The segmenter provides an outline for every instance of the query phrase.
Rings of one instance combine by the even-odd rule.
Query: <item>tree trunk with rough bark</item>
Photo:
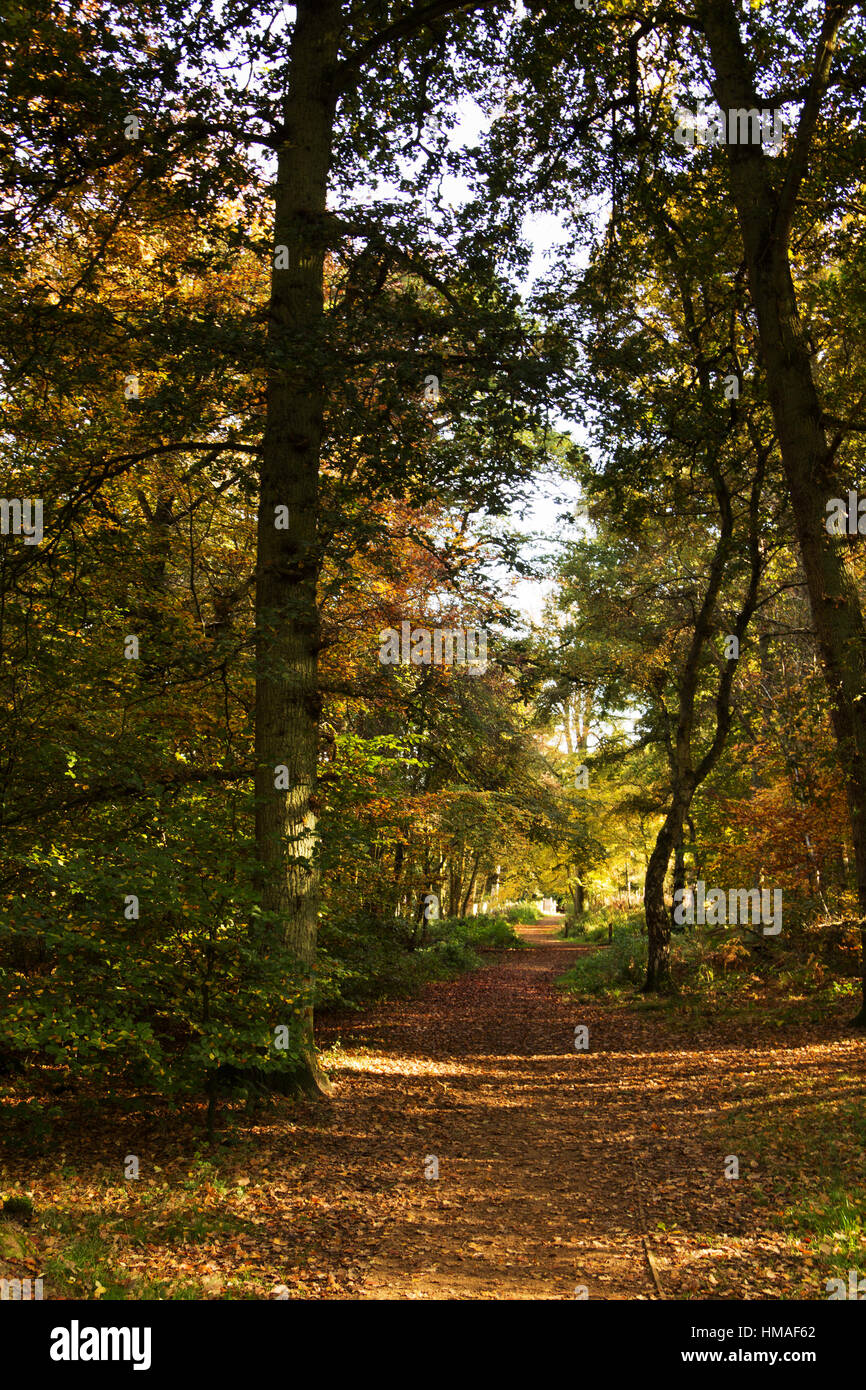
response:
[[[674,845],[674,865],[672,886],[673,892],[673,905],[671,915],[671,930],[677,932],[684,932],[685,928],[674,921],[673,915],[677,901],[677,894],[680,893],[680,902],[685,888],[685,858],[683,826],[682,823]]]
[[[332,155],[335,102],[333,82],[340,14],[339,0],[300,0],[292,41],[283,140],[279,147],[268,337],[269,363],[259,501],[256,603],[256,843],[262,871],[262,907],[276,917],[284,941],[298,959],[312,986],[318,906],[318,847],[315,791],[321,702],[318,678],[319,633],[318,584],[318,483],[326,388],[321,361],[324,320],[323,277],[327,188]],[[311,1006],[305,1016],[304,1061],[298,1073],[299,1086],[325,1092],[330,1088],[315,1060]]]
[[[461,906],[460,916],[464,918],[467,916],[470,903],[473,899],[480,861],[480,852],[474,859],[469,884]]]
[[[788,486],[821,659],[830,694],[831,715],[846,788],[853,835],[864,971],[864,1002],[854,1022],[866,1027],[866,699],[866,632],[856,587],[844,561],[844,541],[830,536],[826,528],[826,503],[840,494],[824,429],[822,410],[812,370],[810,349],[800,316],[790,267],[789,236],[794,206],[833,57],[838,30],[848,6],[829,6],[825,14],[810,94],[806,101],[781,192],[772,186],[770,161],[760,145],[728,144],[727,153],[732,192],[738,214],[768,391]],[[705,0],[697,6],[714,71],[713,92],[723,110],[759,105],[752,70],[741,39],[736,9],[729,1]]]
[[[647,974],[644,986],[644,992],[663,992],[670,987],[670,944],[671,922],[664,899],[664,885],[670,858],[676,844],[682,837],[683,824],[691,802],[692,792],[675,789],[670,806],[648,861],[644,890],[644,909],[648,935],[648,953]]]

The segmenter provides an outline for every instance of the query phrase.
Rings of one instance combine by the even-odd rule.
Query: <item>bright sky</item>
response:
[[[515,511],[515,527],[535,533],[540,537],[540,545],[530,547],[530,553],[542,553],[548,548],[550,540],[562,531],[560,516],[564,508],[554,502],[554,494],[579,500],[579,491],[571,482],[540,479],[530,509],[520,518]],[[528,295],[536,279],[546,270],[552,256],[567,234],[560,218],[552,214],[529,214],[523,219],[522,234],[533,249],[522,293]],[[459,106],[459,119],[449,143],[456,150],[475,145],[486,131],[488,122],[480,107],[470,98]],[[531,621],[541,621],[543,606],[553,587],[550,580],[535,581],[520,579],[515,582],[513,601]],[[463,180],[449,176],[442,183],[445,200],[457,205],[467,197],[469,190]],[[553,422],[556,427],[585,442],[581,429],[575,422],[557,416]]]

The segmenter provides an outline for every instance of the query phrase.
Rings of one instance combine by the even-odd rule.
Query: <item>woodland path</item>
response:
[[[753,1209],[744,1182],[724,1179],[725,1138],[701,1139],[704,1118],[774,1080],[747,1047],[745,1064],[722,1045],[717,1053],[668,1032],[659,1018],[605,1005],[580,1006],[552,986],[579,952],[606,948],[560,942],[555,922],[518,930],[533,949],[496,954],[486,969],[426,986],[420,998],[383,1004],[363,1014],[322,1021],[319,1040],[325,1048],[339,1039],[336,1095],[330,1106],[315,1105],[293,1127],[295,1196],[325,1204],[313,1258],[322,1266],[307,1289],[287,1280],[291,1295],[380,1299],[502,1299],[779,1297],[772,1285],[755,1288],[756,1262],[781,1275],[782,1250]],[[589,1027],[589,1051],[574,1051],[575,1024]],[[438,1180],[424,1178],[431,1155],[438,1160]]]
[[[65,1253],[70,1234],[99,1236],[103,1263],[78,1277],[82,1296],[99,1297],[111,1281],[161,1280],[166,1288],[189,1282],[196,1297],[383,1300],[452,1298],[470,1300],[575,1299],[617,1299],[826,1298],[820,1236],[781,1230],[778,1219],[799,1190],[814,1191],[837,1141],[833,1106],[846,1105],[859,1115],[866,1097],[865,1040],[849,1028],[850,1001],[841,1000],[835,1016],[810,1024],[804,1014],[770,1029],[760,1015],[675,1023],[647,1002],[580,1004],[554,986],[579,954],[608,948],[559,941],[550,922],[518,930],[529,947],[487,954],[483,967],[453,980],[428,983],[416,998],[385,1002],[362,1013],[320,1015],[317,1033],[336,1086],[331,1101],[279,1101],[260,1110],[236,1107],[215,1149],[202,1145],[202,1106],[190,1105],[184,1123],[176,1111],[74,1109],[40,1149],[10,1152],[6,1168],[49,1222],[34,1221],[10,1277],[47,1274],[47,1297],[70,1296],[49,1260]],[[118,1184],[118,1155],[140,1155],[142,1182]],[[862,1156],[852,1129],[844,1171],[858,1172]],[[589,1027],[589,1050],[574,1051],[575,1025]],[[725,1158],[739,1156],[740,1177],[725,1179]]]

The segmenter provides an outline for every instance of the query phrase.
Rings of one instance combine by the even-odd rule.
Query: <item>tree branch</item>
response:
[[[428,4],[414,7],[409,13],[393,23],[364,43],[337,66],[334,82],[335,91],[339,94],[344,92],[369,59],[375,56],[383,48],[406,37],[411,37],[426,25],[437,19],[447,17],[459,12],[469,12],[491,8],[502,0],[435,0]]]

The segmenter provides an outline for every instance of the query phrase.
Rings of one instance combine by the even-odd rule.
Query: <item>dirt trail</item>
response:
[[[667,1225],[694,1226],[704,1212],[717,1241],[743,1230],[741,1186],[724,1180],[722,1153],[705,1151],[691,1134],[690,1113],[703,1110],[706,1081],[679,1041],[664,1038],[659,1023],[605,1008],[579,1006],[552,987],[580,951],[597,949],[556,940],[557,924],[546,922],[520,932],[534,950],[505,953],[484,970],[426,988],[421,998],[387,1005],[322,1029],[322,1044],[339,1037],[346,1052],[337,1072],[339,1086],[327,1132],[307,1133],[316,1150],[314,1186],[331,1185],[333,1199],[351,1200],[362,1194],[378,1213],[364,1232],[359,1227],[346,1284],[344,1258],[329,1277],[330,1295],[375,1299],[438,1298],[482,1299],[657,1298],[677,1266],[676,1245],[692,1236],[654,1234],[661,1209]],[[575,1027],[589,1027],[589,1049],[575,1051]]]
[[[560,941],[551,922],[520,931],[530,949],[491,953],[480,970],[425,986],[417,997],[343,1015],[319,1016],[318,1035],[336,1082],[333,1101],[236,1105],[214,1151],[201,1152],[201,1106],[124,1113],[70,1105],[48,1140],[4,1150],[5,1178],[20,1185],[46,1220],[27,1228],[33,1251],[9,1255],[8,1277],[47,1276],[46,1297],[98,1297],[112,1281],[119,1289],[193,1287],[197,1296],[314,1299],[736,1299],[825,1298],[826,1252],[820,1236],[793,1228],[784,1209],[814,1174],[817,1193],[824,1163],[837,1149],[834,1113],[860,1114],[866,1092],[863,1037],[848,1027],[849,1000],[825,1017],[768,1021],[759,1010],[722,1015],[708,1007],[701,1024],[671,1023],[657,1001],[580,1004],[553,986],[580,954],[609,948]],[[141,1183],[118,1185],[121,1155],[140,1156]],[[861,1155],[853,1128],[836,1158],[856,1173]],[[588,1050],[575,1050],[575,1027],[588,1028]],[[725,1178],[729,1152],[738,1155],[739,1178]]]

